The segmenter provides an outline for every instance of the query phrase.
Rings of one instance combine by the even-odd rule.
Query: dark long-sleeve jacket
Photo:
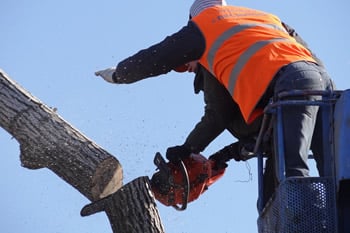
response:
[[[204,95],[205,109],[205,113],[201,119],[196,125],[186,139],[185,144],[188,148],[191,148],[192,152],[197,153],[202,151],[218,136],[225,130],[228,130],[233,136],[241,141],[252,141],[257,135],[260,128],[262,117],[260,117],[252,123],[248,125],[245,121],[240,111],[239,106],[235,103],[230,94],[224,86],[208,71],[200,65],[199,65],[195,78],[195,92],[203,91]]]
[[[187,25],[174,34],[167,37],[162,41],[146,49],[142,50],[120,62],[117,66],[115,75],[119,83],[132,83],[146,78],[158,76],[167,73],[176,68],[191,61],[198,60],[202,55],[205,49],[205,40],[199,28],[190,20]],[[196,92],[204,90],[205,111],[204,115],[186,139],[185,143],[194,152],[199,152],[204,150],[207,146],[212,141],[225,130],[229,130],[233,136],[239,139],[251,137],[258,133],[260,118],[250,125],[246,124],[237,105],[224,87],[207,71],[201,67],[198,72],[195,79],[195,88]],[[307,48],[307,44],[302,39],[295,31],[294,29],[283,23],[288,33]],[[322,65],[321,61],[314,55],[315,59]]]

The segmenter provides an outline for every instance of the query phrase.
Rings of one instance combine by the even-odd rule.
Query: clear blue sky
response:
[[[0,49],[0,67],[23,87],[49,106],[56,107],[60,116],[119,159],[124,169],[125,183],[144,175],[151,176],[154,171],[153,156],[158,151],[164,154],[167,147],[183,143],[184,139],[203,114],[203,95],[194,95],[192,86],[193,74],[171,73],[130,85],[112,85],[94,76],[94,71],[112,66],[124,58],[163,39],[186,24],[191,0],[164,1],[156,0],[142,1],[82,0],[30,0],[2,0],[0,19],[1,38]],[[1,160],[0,167],[0,208],[0,232],[5,233],[105,233],[112,232],[108,219],[104,213],[82,218],[79,214],[82,207],[90,201],[48,169],[29,170],[20,166],[18,143],[4,130],[0,129]],[[256,163],[254,158],[248,163],[231,162],[224,178],[216,183],[184,212],[178,212],[171,208],[157,204],[167,233],[252,233],[257,232],[256,219],[257,182]],[[349,0],[325,1],[314,0],[302,1],[243,0],[239,1],[228,0],[228,3],[256,8],[277,14],[287,23],[295,28],[325,64],[340,90],[349,88],[350,48],[349,14],[350,4]],[[203,154],[208,155],[235,140],[225,132],[211,144]]]

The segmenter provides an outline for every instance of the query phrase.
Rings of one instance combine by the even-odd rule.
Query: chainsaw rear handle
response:
[[[182,211],[186,209],[188,203],[190,191],[190,183],[188,174],[187,169],[183,161],[181,159],[179,162],[179,166],[183,176],[183,185],[184,189],[183,200],[183,204],[181,205],[173,205],[174,208],[179,211]],[[169,168],[166,162],[162,156],[159,152],[157,152],[154,158],[154,163],[161,173],[162,173],[168,177],[168,182],[173,185],[174,181]]]

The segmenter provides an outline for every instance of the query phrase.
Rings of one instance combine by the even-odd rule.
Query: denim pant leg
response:
[[[321,106],[318,112],[314,132],[312,139],[311,148],[314,158],[316,162],[317,168],[320,176],[324,176],[324,165],[325,167],[324,160],[325,156],[328,156],[324,153],[323,146],[323,130],[324,132],[323,126],[324,128],[323,121],[322,106]],[[335,86],[331,79],[327,73],[324,68],[320,68],[321,70],[321,74],[323,78],[325,81],[325,87],[327,91],[335,90]]]
[[[285,167],[286,177],[295,176],[309,176],[309,170],[307,162],[318,111],[319,106],[282,106],[283,133],[285,152]],[[282,91],[297,90],[325,90],[328,79],[322,76],[319,67],[315,64],[307,62],[296,62],[286,66],[284,70],[277,79],[274,92],[276,96]],[[306,100],[318,100],[322,98],[319,96],[302,96],[300,97],[293,97],[287,98],[295,100],[301,99]]]

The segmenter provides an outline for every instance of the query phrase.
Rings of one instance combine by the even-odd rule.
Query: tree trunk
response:
[[[152,192],[150,192],[150,186],[148,177],[140,177],[125,185],[115,193],[107,197],[85,206],[81,212],[81,216],[87,216],[102,211],[106,212],[112,225],[113,232],[134,233],[134,232],[151,233],[162,233],[164,232],[163,228]],[[129,208],[136,205],[143,205],[136,208]],[[123,208],[119,207],[123,206]]]
[[[51,170],[81,193],[91,201],[95,201],[110,195],[114,193],[122,187],[122,180],[123,178],[122,167],[118,160],[113,156],[90,140],[64,120],[52,109],[48,107],[14,82],[0,68],[0,126],[13,136],[20,143],[20,158],[22,166],[31,169],[47,168]],[[129,184],[130,188],[137,190],[140,188],[143,195],[139,200],[135,197],[133,192],[129,193],[132,201],[127,203],[114,200],[106,211],[111,223],[112,229],[121,232],[145,232],[143,231],[124,231],[123,227],[129,227],[122,224],[130,222],[136,225],[139,224],[143,227],[149,225],[159,227],[148,218],[149,222],[139,222],[139,216],[132,216],[137,213],[151,211],[150,216],[152,216],[158,221],[157,211],[148,206],[153,206],[154,198],[146,182],[142,187],[142,178],[133,188],[133,183]],[[126,219],[118,211],[124,212],[129,208],[133,210],[132,214],[125,215]],[[126,194],[121,197],[127,198],[128,192],[117,192]],[[162,232],[160,231],[148,231],[151,232]],[[121,218],[115,219],[116,216]],[[148,193],[144,191],[148,189]]]

